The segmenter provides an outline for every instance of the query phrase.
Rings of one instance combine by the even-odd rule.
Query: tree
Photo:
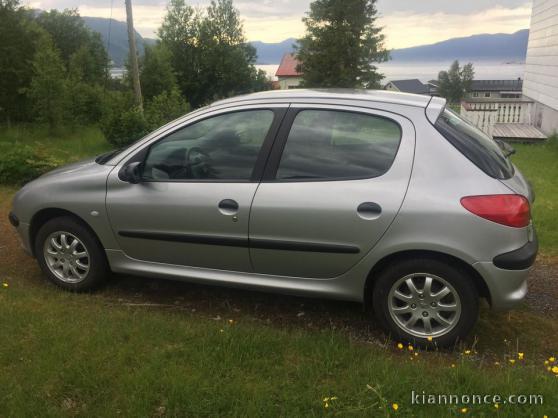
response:
[[[33,73],[32,61],[37,47],[37,41],[40,37],[41,29],[37,26],[29,12],[19,5],[19,0],[0,0],[0,118],[9,123],[13,120],[27,120],[30,113],[30,109],[28,97],[25,93],[25,89],[29,86]]]
[[[171,63],[175,71],[180,88],[182,94],[186,97],[197,107],[199,102],[203,102],[203,97],[199,97],[198,72],[199,66],[198,62],[199,56],[197,45],[197,41],[199,38],[200,15],[190,6],[185,4],[184,0],[171,0],[167,7],[167,13],[161,26],[158,31],[158,35],[162,43],[171,52]]]
[[[310,87],[379,88],[382,77],[373,63],[383,62],[389,60],[389,55],[383,46],[384,36],[381,32],[381,28],[376,26],[377,12],[375,5],[376,0],[317,0],[311,3],[309,15],[303,19],[306,26],[306,33],[304,37],[298,40],[298,45],[296,49],[297,58],[301,62],[299,70],[303,72],[303,86]]]
[[[179,86],[182,93],[194,107],[198,107],[212,100],[236,94],[254,91],[254,89],[265,87],[261,74],[254,67],[256,52],[254,48],[246,42],[238,10],[234,8],[232,0],[213,0],[205,11],[196,10],[185,4],[184,0],[171,0],[163,23],[158,33],[162,43],[171,53],[171,62],[176,74]]]
[[[142,91],[145,100],[149,101],[155,97],[165,92],[175,91],[178,87],[177,80],[171,62],[172,56],[167,47],[160,43],[153,46],[146,45],[144,55],[140,62],[140,76]]]
[[[101,84],[106,79],[108,63],[108,55],[102,42],[100,34],[92,32],[85,24],[76,9],[67,9],[62,12],[56,10],[52,10],[39,14],[36,19],[38,24],[49,33],[52,38],[55,47],[60,51],[60,55],[64,63],[67,68],[72,67],[72,72],[81,71],[82,81]]]
[[[461,68],[458,61],[456,59],[451,65],[448,71],[440,71],[438,78],[439,87],[438,88],[438,93],[452,103],[459,103],[464,96],[466,92],[470,90],[471,84],[474,77],[474,69],[472,63],[468,63]]]
[[[64,118],[65,104],[67,87],[65,76],[65,68],[59,52],[54,46],[50,37],[47,34],[40,39],[39,44],[32,63],[33,71],[33,75],[28,92],[29,97],[32,101],[36,119],[42,122],[46,122],[51,130],[53,130],[60,126]]]

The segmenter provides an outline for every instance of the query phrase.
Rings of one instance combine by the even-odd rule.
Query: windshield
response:
[[[471,161],[487,174],[498,179],[507,179],[512,177],[514,173],[513,166],[510,161],[505,155],[497,143],[489,136],[474,126],[469,122],[451,110],[446,108],[441,114],[435,124],[438,131],[456,148]]]

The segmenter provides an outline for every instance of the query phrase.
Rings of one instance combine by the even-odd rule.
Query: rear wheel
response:
[[[42,270],[53,283],[67,290],[78,291],[85,291],[93,289],[100,285],[105,279],[109,271],[104,251],[96,238],[83,224],[71,217],[59,217],[48,221],[38,231],[35,242],[35,254]]]
[[[399,340],[422,345],[448,346],[464,339],[473,327],[478,317],[478,294],[472,280],[464,270],[437,259],[418,259],[414,260],[405,260],[388,267],[381,272],[375,282],[373,293],[373,304],[375,313],[380,323],[386,331]]]

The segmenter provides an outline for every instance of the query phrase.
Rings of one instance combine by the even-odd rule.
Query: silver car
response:
[[[526,278],[537,253],[537,241],[529,212],[534,197],[526,180],[508,159],[509,149],[491,139],[447,108],[442,98],[381,91],[324,90],[292,90],[253,94],[220,101],[167,124],[127,148],[55,170],[24,186],[15,196],[10,219],[20,235],[24,248],[37,259],[46,276],[60,287],[74,291],[89,291],[115,272],[363,302],[372,308],[380,324],[396,339],[443,347],[465,337],[476,322],[481,296],[495,309],[510,309],[523,299],[527,290]]]

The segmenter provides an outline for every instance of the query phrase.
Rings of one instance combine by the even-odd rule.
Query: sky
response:
[[[523,0],[466,0],[462,1],[448,0],[377,0],[377,7],[379,15],[378,24],[384,28],[383,32],[386,36],[385,46],[390,49],[408,47],[432,43],[451,38],[483,33],[510,33],[529,27],[531,8],[531,2]],[[239,10],[242,18],[247,39],[251,41],[278,42],[291,37],[297,38],[304,34],[304,25],[301,20],[309,8],[310,0],[234,0],[234,4]],[[22,3],[32,8],[47,10],[51,9],[78,8],[81,16],[110,17],[119,20],[125,21],[125,9],[123,0],[23,0]],[[134,12],[134,23],[137,31],[144,37],[156,37],[156,31],[165,15],[167,0],[132,0]],[[189,5],[201,7],[207,6],[209,0],[185,0]]]

